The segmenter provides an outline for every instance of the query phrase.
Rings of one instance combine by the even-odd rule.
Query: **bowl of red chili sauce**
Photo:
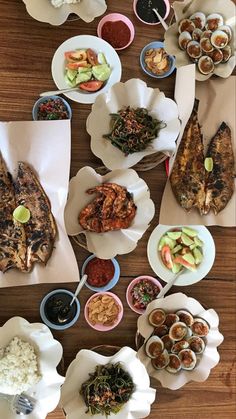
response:
[[[99,37],[106,41],[116,50],[122,50],[128,47],[132,42],[134,38],[135,33],[134,26],[130,19],[124,15],[119,13],[112,13],[103,17],[100,21],[97,28],[97,33]]]
[[[88,276],[87,280],[85,284],[90,290],[97,292],[105,292],[111,289],[115,286],[119,279],[120,275],[120,268],[118,263],[115,258],[111,259],[99,259],[94,255],[90,255],[85,261],[82,267],[82,275],[87,274]]]
[[[143,275],[136,278],[132,280],[127,288],[126,293],[126,299],[129,306],[133,311],[139,314],[143,314],[145,311],[149,303],[155,299],[161,290],[162,286],[160,282],[155,278],[147,275]]]
[[[49,96],[45,97],[40,97],[34,104],[32,112],[33,120],[54,120],[71,119],[72,115],[72,111],[70,106],[68,102],[64,99],[59,96]]]

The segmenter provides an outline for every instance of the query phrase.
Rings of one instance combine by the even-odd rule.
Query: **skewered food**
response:
[[[106,183],[87,190],[87,194],[97,194],[97,197],[82,210],[79,215],[79,223],[84,229],[98,233],[102,233],[114,230],[126,229],[131,225],[136,213],[136,206],[131,195],[126,188],[114,183]]]

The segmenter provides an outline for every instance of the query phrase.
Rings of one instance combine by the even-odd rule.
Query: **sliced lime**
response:
[[[25,223],[29,221],[31,215],[29,209],[22,205],[19,205],[13,212],[13,216],[15,220],[21,223]]]
[[[205,157],[204,166],[206,170],[206,171],[211,172],[213,169],[213,159],[210,157],[206,158]]]

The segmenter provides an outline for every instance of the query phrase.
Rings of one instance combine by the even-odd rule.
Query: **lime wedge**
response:
[[[209,158],[205,158],[204,162],[204,166],[206,170],[206,171],[211,172],[213,169],[213,160],[210,156]]]
[[[25,223],[29,221],[31,215],[29,209],[23,206],[24,205],[19,205],[13,212],[13,218],[17,221],[21,223]]]

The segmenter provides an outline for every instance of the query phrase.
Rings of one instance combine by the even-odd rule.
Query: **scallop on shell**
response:
[[[151,363],[154,368],[160,370],[160,369],[164,369],[169,363],[169,355],[167,351],[168,350],[164,350],[163,352],[158,355],[158,356],[151,360]]]
[[[180,321],[184,323],[188,326],[191,326],[194,320],[192,314],[190,313],[186,310],[179,310],[175,313],[178,315]]]
[[[206,37],[202,37],[200,40],[200,46],[202,50],[206,53],[209,53],[213,51],[214,49],[214,48],[212,44],[210,39]]]
[[[201,38],[209,38],[210,40],[212,33],[212,31],[208,30],[204,31],[203,31],[201,35]]]
[[[182,369],[187,370],[193,370],[196,365],[197,361],[196,354],[190,349],[182,349],[184,350],[180,351],[178,355],[180,359]]]
[[[171,327],[169,331],[169,337],[175,341],[179,341],[183,339],[186,335],[188,331],[188,328],[186,324],[182,322],[175,322]]]
[[[168,313],[167,315],[166,313],[166,318],[164,324],[169,328],[176,322],[180,320],[178,315],[175,313]]]
[[[189,344],[189,347],[194,353],[198,355],[203,353],[205,348],[205,343],[201,337],[197,336],[193,336],[188,340]]]
[[[206,28],[212,31],[214,31],[219,28],[219,27],[223,25],[224,21],[223,22],[223,17],[219,14],[218,13],[215,13],[208,15],[206,19]]]
[[[154,358],[160,354],[164,349],[164,344],[162,340],[157,336],[151,336],[147,341],[145,344],[145,351],[148,357],[150,358]]]
[[[191,326],[191,328],[194,336],[195,335],[201,337],[207,336],[207,335],[209,332],[210,328],[208,324],[204,319],[200,318],[195,318],[193,323]]]
[[[198,68],[201,73],[205,75],[207,75],[213,72],[214,70],[214,63],[211,57],[205,55],[201,57],[200,58],[198,62]]]
[[[225,48],[221,49],[222,55],[223,53],[223,58],[222,63],[226,63],[230,58],[232,54],[232,51],[230,46],[228,44]]]
[[[214,64],[218,64],[223,61],[223,54],[222,50],[218,49],[214,49],[209,55],[212,59],[214,63]]]
[[[181,32],[179,36],[178,43],[179,41],[179,45],[182,50],[185,50],[187,48],[187,44],[192,40],[191,34],[189,32],[185,31],[183,32]]]
[[[171,349],[171,352],[175,354],[178,354],[181,350],[186,349],[190,348],[189,347],[189,342],[186,340],[181,340],[181,341],[174,343],[174,344]]]
[[[164,336],[165,335],[168,333],[168,327],[164,324],[161,325],[156,327],[155,328],[153,332],[153,335],[160,337]]]
[[[190,16],[190,21],[191,19],[194,23],[196,28],[203,29],[205,25],[206,21],[206,17],[204,13],[200,12],[198,12],[194,13],[194,14]]]
[[[166,314],[164,310],[156,308],[157,309],[152,310],[148,317],[149,322],[152,326],[156,327],[162,325],[164,323],[166,316]]]
[[[171,373],[177,373],[181,368],[181,362],[179,356],[175,354],[169,354],[169,362],[166,368],[167,371]]]
[[[200,41],[202,34],[202,30],[198,28],[196,28],[192,33],[192,40],[194,40],[198,42]]]
[[[161,339],[164,345],[164,348],[169,352],[170,352],[172,347],[173,347],[174,342],[169,335],[170,334],[167,334],[163,336],[162,335]]]
[[[191,34],[195,28],[195,25],[193,21],[189,19],[182,19],[179,23],[178,29],[179,27],[179,33],[186,31],[190,33]]]
[[[230,41],[232,38],[232,31],[230,26],[226,25],[223,25],[218,28],[218,29],[224,32],[228,35],[228,40]]]
[[[202,54],[201,48],[199,43],[195,41],[190,41],[187,46],[187,54],[193,59],[199,59]]]
[[[217,30],[213,32],[211,36],[211,44],[216,48],[223,48],[228,44],[229,40],[227,33],[221,30]]]

